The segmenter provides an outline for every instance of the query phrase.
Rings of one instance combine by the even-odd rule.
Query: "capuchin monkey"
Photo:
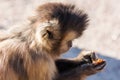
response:
[[[2,34],[0,38],[0,80],[84,80],[87,76],[92,75],[102,70],[104,67],[106,63],[105,61],[97,57],[95,53],[91,51],[84,51],[77,57],[73,59],[61,59],[59,58],[62,53],[64,53],[69,50],[72,46],[72,41],[77,38],[81,36],[83,32],[87,27],[88,23],[88,18],[87,14],[77,8],[76,9],[74,5],[69,4],[55,3],[47,3],[38,7],[35,15],[31,17],[30,22],[29,24],[15,28],[14,28],[8,31],[10,32],[4,33],[0,32],[0,34]]]

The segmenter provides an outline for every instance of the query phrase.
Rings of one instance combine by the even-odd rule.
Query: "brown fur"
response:
[[[59,3],[48,3],[41,6],[39,6],[37,10],[37,14],[31,18],[31,23],[28,24],[28,25],[11,29],[11,31],[9,31],[9,34],[5,33],[2,34],[0,38],[0,80],[51,80],[55,79],[62,80],[69,80],[67,79],[57,78],[59,75],[57,68],[58,66],[55,65],[55,60],[63,53],[70,49],[72,43],[70,42],[74,39],[80,36],[85,29],[87,25],[87,15],[85,14],[81,11],[77,9],[72,5],[66,5]]]

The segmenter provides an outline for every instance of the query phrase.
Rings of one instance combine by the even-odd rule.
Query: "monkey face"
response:
[[[70,30],[69,28],[65,30],[61,29],[61,27],[58,22],[57,20],[53,20],[49,21],[45,21],[44,23],[42,22],[43,23],[38,22],[37,25],[36,32],[36,36],[38,43],[39,43],[41,44],[45,51],[46,49],[47,53],[51,54],[55,54],[58,55],[67,51],[72,47],[72,41],[76,38],[78,37],[78,33],[74,30]]]

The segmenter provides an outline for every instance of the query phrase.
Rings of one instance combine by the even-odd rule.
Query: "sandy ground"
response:
[[[70,3],[74,4],[79,8],[83,10],[87,13],[88,13],[90,21],[89,24],[88,28],[84,33],[84,35],[80,38],[75,40],[74,42],[74,46],[79,48],[82,49],[86,49],[93,50],[99,53],[99,55],[107,61],[107,65],[104,71],[88,78],[88,80],[119,80],[120,76],[120,14],[119,16],[120,10],[120,0],[0,0],[0,27],[1,29],[6,28],[10,28],[10,27],[23,22],[31,15],[33,15],[34,8],[41,4],[48,2],[59,2]],[[74,48],[73,48],[66,57],[68,56],[71,57],[75,56],[81,50]],[[75,54],[72,54],[73,53]]]

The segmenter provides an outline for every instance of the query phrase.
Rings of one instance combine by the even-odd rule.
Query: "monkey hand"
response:
[[[82,62],[84,63],[80,65],[80,67],[83,71],[84,69],[83,74],[85,73],[86,75],[91,75],[96,73],[100,71],[105,67],[106,63],[107,62],[102,59],[97,57],[98,56],[94,53],[96,52],[90,51],[82,51],[81,53],[76,59],[81,61]],[[86,73],[87,73],[88,74],[86,74]]]

